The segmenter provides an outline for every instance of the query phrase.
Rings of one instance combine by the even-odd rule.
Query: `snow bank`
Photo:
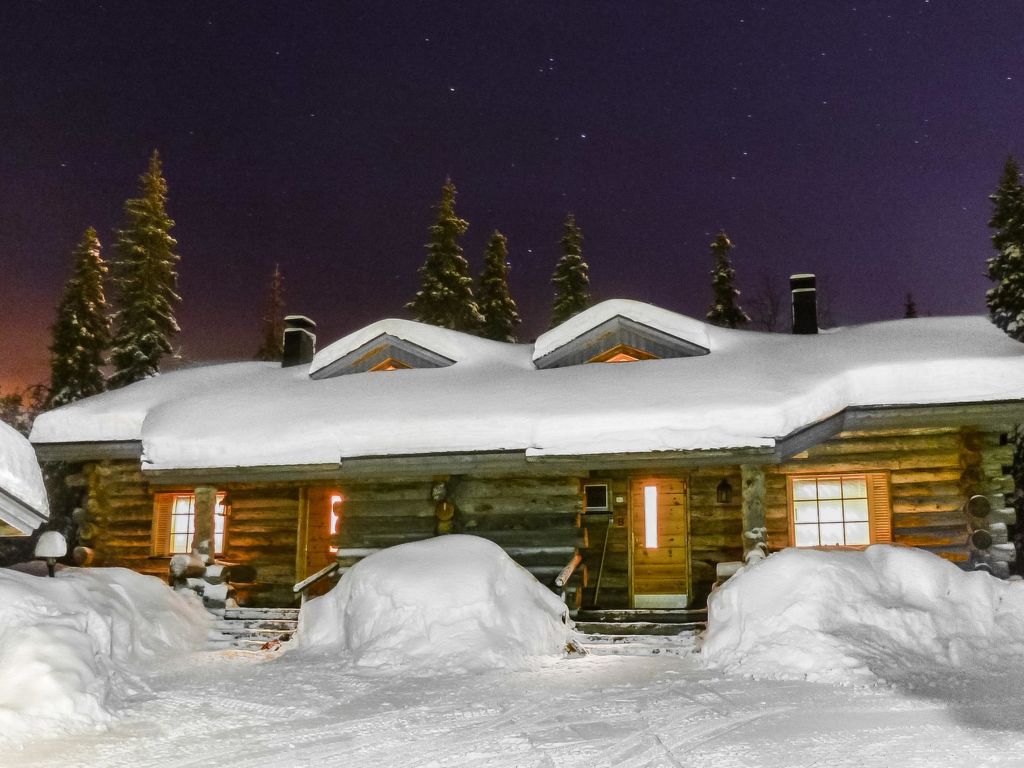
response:
[[[61,569],[56,579],[43,578],[0,568],[0,742],[57,730],[106,723],[126,695],[140,686],[134,674],[159,655],[201,648],[206,641],[210,618],[199,602],[179,595],[157,579],[119,568]]]
[[[28,440],[7,424],[0,422],[0,487],[37,512],[43,517],[48,516],[48,502],[41,472],[37,462],[35,452]]]
[[[794,678],[825,682],[862,684],[908,682],[933,675],[948,676],[951,670],[970,668],[996,670],[1001,662],[1020,664],[1024,659],[1024,582],[1004,582],[981,572],[969,573],[926,551],[878,544],[860,552],[787,549],[741,570],[709,599],[709,623],[702,650],[702,662],[726,672],[773,678]]]
[[[562,655],[574,634],[563,603],[493,542],[468,535],[449,535],[389,548],[366,558],[350,569],[332,591],[307,603],[301,613],[297,637],[300,650],[338,650],[357,667],[410,671],[421,674],[479,671],[523,666],[530,658]]]

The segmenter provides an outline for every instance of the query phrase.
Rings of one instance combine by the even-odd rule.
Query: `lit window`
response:
[[[389,357],[379,363],[368,369],[370,372],[387,371],[410,369],[411,366],[396,358],[392,357]]]
[[[169,494],[170,498],[166,554],[189,554],[193,548],[195,529],[195,494]],[[218,493],[216,498],[215,517],[215,554],[222,554],[224,549],[224,541],[226,526],[226,512],[223,502],[225,497],[225,493]],[[163,506],[158,498],[158,514]]]
[[[793,543],[798,547],[837,546],[863,546],[872,543],[872,531],[870,509],[871,488],[870,475],[843,475],[837,476],[796,477],[791,479],[792,515],[794,536]]]
[[[335,554],[339,551],[339,547],[334,544],[335,538],[339,532],[341,505],[343,498],[341,495],[332,495],[330,498],[329,527],[330,544],[328,549],[331,554]]]
[[[593,363],[620,363],[635,362],[643,360],[657,359],[657,356],[650,353],[625,344],[618,344],[591,358],[588,362]]]
[[[645,539],[645,547],[649,549],[656,549],[658,546],[658,502],[657,485],[644,486]]]

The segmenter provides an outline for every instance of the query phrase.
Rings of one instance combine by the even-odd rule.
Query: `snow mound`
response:
[[[564,603],[515,562],[496,543],[469,535],[449,535],[392,547],[364,559],[350,569],[332,591],[307,603],[301,612],[297,637],[300,650],[339,650],[355,667],[410,671],[421,674],[480,672],[488,669],[523,667],[531,658],[562,655],[574,634]]]
[[[159,655],[198,649],[205,643],[211,618],[198,601],[179,595],[157,579],[118,568],[62,569],[56,579],[44,578],[0,568],[0,742],[21,740],[25,736],[107,723],[126,695],[141,687],[135,674]]]
[[[845,684],[907,683],[937,675],[997,669],[1002,661],[1018,665],[1024,660],[1024,582],[1004,582],[980,572],[968,572],[926,551],[878,544],[858,553],[789,549],[744,568],[709,599],[709,622],[702,649],[702,662],[726,672],[771,678],[793,678]]]

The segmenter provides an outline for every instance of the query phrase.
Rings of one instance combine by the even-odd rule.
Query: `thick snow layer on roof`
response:
[[[954,670],[986,660],[991,669],[1019,667],[1024,660],[1024,582],[1005,582],[982,572],[964,572],[955,565],[923,550],[880,545],[858,553],[787,549],[743,569],[710,597],[708,630],[701,650],[704,663],[730,673],[842,683],[897,683],[922,676],[948,678]]]
[[[304,605],[297,637],[300,649],[333,651],[357,667],[417,672],[421,674],[478,672],[491,669],[520,667],[537,657],[562,657],[574,635],[564,603],[513,560],[497,544],[475,536],[451,535],[392,547],[367,557],[351,568],[331,592]]]
[[[199,649],[205,644],[212,619],[197,599],[177,594],[158,579],[117,568],[61,569],[54,580],[0,568],[0,744],[26,736],[107,722],[126,696],[138,688],[135,675],[159,657]]]
[[[37,461],[35,452],[28,440],[7,424],[0,422],[0,487],[34,510],[42,517],[48,517],[48,503],[41,471]]]
[[[385,334],[411,342],[456,362],[471,356],[477,357],[500,353],[504,345],[474,336],[414,321],[390,318],[379,321],[356,331],[329,345],[316,354],[309,368],[311,375],[375,339]]]
[[[621,364],[591,364],[537,371],[531,359],[535,348],[463,337],[466,355],[444,368],[361,373],[313,381],[302,365],[284,369],[269,363],[226,364],[163,374],[124,389],[90,398],[38,417],[31,437],[35,443],[100,440],[142,440],[144,468],[216,467],[335,463],[348,457],[505,450],[525,451],[534,456],[773,446],[776,439],[854,405],[896,405],[995,401],[1024,398],[1024,345],[1012,340],[982,317],[947,317],[880,322],[806,337],[707,327],[709,355]]]
[[[538,337],[534,345],[533,360],[538,360],[553,352],[593,328],[617,316],[621,316],[705,348],[710,348],[709,330],[714,327],[704,322],[645,303],[627,299],[614,299],[602,302],[582,312]]]

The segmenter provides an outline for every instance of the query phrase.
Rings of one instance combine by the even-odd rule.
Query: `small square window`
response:
[[[870,488],[876,475],[869,474],[794,477],[790,478],[793,543],[798,547],[841,546],[864,546],[870,544],[873,538],[870,511]],[[881,502],[888,513],[888,503],[884,498]]]
[[[609,488],[607,484],[586,484],[584,490],[585,512],[606,512],[610,510],[609,497]]]

